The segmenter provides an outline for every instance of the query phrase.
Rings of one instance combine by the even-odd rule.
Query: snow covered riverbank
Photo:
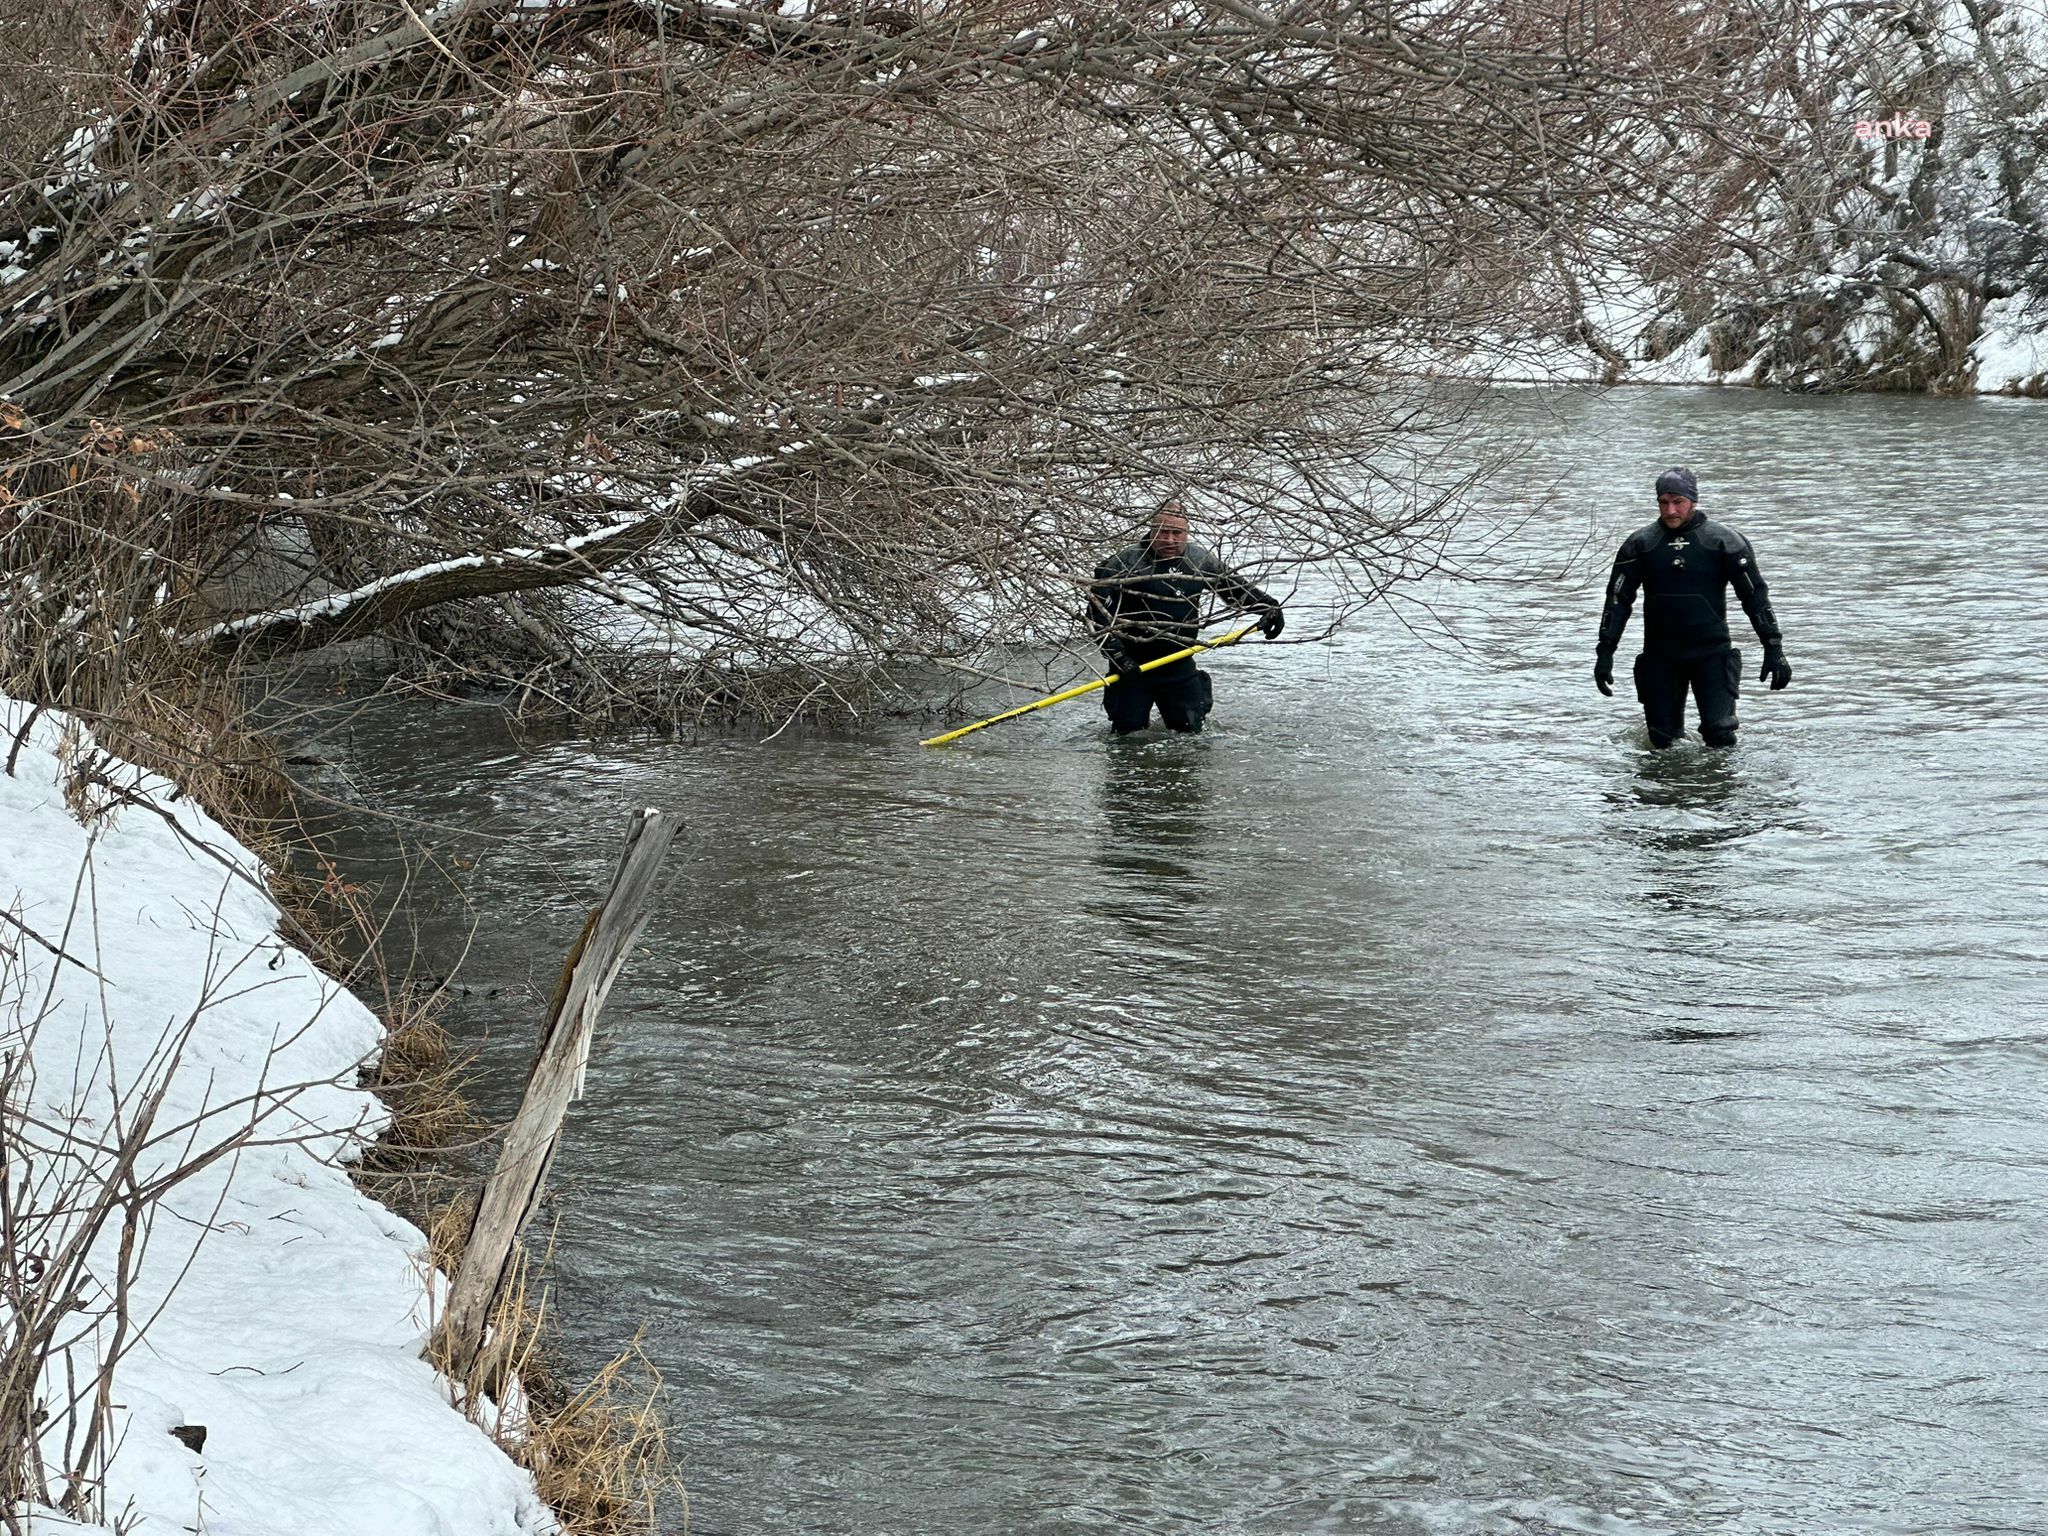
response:
[[[421,1350],[431,1319],[423,1234],[354,1189],[344,1165],[382,1125],[384,1109],[356,1080],[381,1043],[378,1019],[283,939],[256,859],[162,779],[101,755],[75,723],[0,697],[0,1047],[6,1054],[7,1257],[0,1273],[0,1316],[14,1345],[72,1279],[82,1282],[36,1388],[44,1497],[53,1503],[103,1477],[83,1509],[138,1536],[199,1530],[214,1536],[435,1536],[548,1531],[555,1525],[528,1476],[455,1410]],[[95,1372],[113,1358],[105,1432],[93,1439]],[[92,1528],[41,1508],[23,1522],[39,1534]]]
[[[1461,364],[1429,359],[1430,371],[1510,384],[1758,387],[1764,354],[1752,353],[1731,369],[1716,367],[1704,328],[1654,358],[1645,349],[1645,337],[1661,322],[1656,297],[1644,286],[1622,283],[1611,291],[1598,290],[1599,302],[1590,306],[1586,324],[1604,340],[1608,356],[1601,356],[1573,337],[1496,342]],[[2005,298],[1988,302],[1968,349],[1970,393],[1985,396],[2037,395],[2048,388],[2048,333],[2043,330],[2043,318],[2022,299]]]

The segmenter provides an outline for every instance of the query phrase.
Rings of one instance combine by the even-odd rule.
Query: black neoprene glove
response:
[[[1284,628],[1285,621],[1283,608],[1277,603],[1271,603],[1264,610],[1258,622],[1258,626],[1264,637],[1270,640],[1279,638]]]
[[[1612,697],[1613,693],[1613,652],[1609,650],[1598,650],[1592,677],[1601,695]]]
[[[1758,678],[1759,682],[1768,680],[1772,691],[1779,691],[1788,686],[1792,676],[1792,670],[1781,648],[1773,646],[1766,649],[1763,660],[1763,665]]]
[[[1112,641],[1103,645],[1105,659],[1117,682],[1127,683],[1141,678],[1142,673],[1139,665],[1119,643]]]

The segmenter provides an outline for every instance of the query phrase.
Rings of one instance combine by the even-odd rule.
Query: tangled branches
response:
[[[5,144],[0,193],[0,580],[38,571],[30,514],[104,530],[163,578],[120,618],[220,662],[383,633],[479,672],[606,699],[651,655],[700,676],[762,668],[843,676],[888,657],[951,656],[1067,631],[1092,553],[1170,489],[1241,562],[1318,565],[1332,577],[1329,619],[1437,562],[1459,501],[1443,457],[1459,408],[1425,373],[1551,317],[1560,251],[1622,207],[1655,205],[1670,146],[1652,130],[1688,62],[1659,31],[1499,0],[1362,0],[1067,10],[1016,0],[910,7],[743,7],[655,0],[453,0],[426,10],[401,1],[171,0],[130,12],[132,46],[80,61],[31,28],[19,91],[48,109]],[[102,598],[42,584],[59,617]]]

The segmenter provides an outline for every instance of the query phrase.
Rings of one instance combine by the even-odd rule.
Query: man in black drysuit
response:
[[[1643,653],[1635,660],[1634,677],[1653,748],[1662,749],[1683,735],[1685,690],[1693,690],[1702,739],[1712,746],[1731,746],[1736,738],[1741,659],[1730,638],[1725,611],[1725,590],[1732,584],[1765,652],[1759,681],[1769,680],[1773,692],[1785,688],[1792,677],[1765,584],[1748,540],[1697,511],[1697,482],[1689,469],[1672,468],[1656,480],[1659,520],[1627,537],[1614,560],[1597,642],[1594,681],[1602,694],[1612,696],[1613,659],[1639,588],[1645,600]]]
[[[1146,540],[1118,552],[1097,567],[1090,591],[1088,619],[1116,680],[1103,690],[1103,703],[1116,734],[1144,729],[1156,702],[1164,724],[1176,731],[1199,732],[1213,701],[1209,676],[1189,656],[1147,673],[1138,670],[1143,663],[1195,644],[1205,597],[1211,593],[1261,615],[1259,627],[1267,638],[1278,638],[1285,624],[1281,603],[1229,568],[1205,547],[1188,542],[1188,522],[1178,500],[1168,500],[1154,514]]]

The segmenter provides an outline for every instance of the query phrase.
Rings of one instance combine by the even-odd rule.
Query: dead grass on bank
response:
[[[439,1017],[446,989],[392,974],[368,893],[347,879],[306,823],[291,776],[275,745],[254,729],[234,682],[160,646],[138,649],[110,641],[87,668],[72,667],[59,706],[91,729],[65,756],[64,795],[84,819],[131,810],[164,816],[111,769],[115,757],[136,763],[173,782],[175,796],[196,802],[269,868],[264,887],[281,911],[281,929],[333,978],[365,997],[387,1025],[383,1049],[365,1081],[392,1113],[388,1128],[351,1169],[364,1192],[423,1226],[432,1263],[451,1276],[466,1242],[480,1182],[471,1155],[490,1135],[461,1089],[468,1060],[457,1053]],[[560,1516],[566,1536],[652,1536],[663,1499],[683,1497],[667,1445],[660,1378],[636,1341],[579,1389],[570,1390],[547,1292],[523,1260],[498,1309],[493,1332],[499,1343],[452,1396],[533,1477],[541,1498]],[[0,688],[33,699],[51,697],[52,658],[8,647],[0,658]]]
[[[537,1260],[522,1246],[493,1314],[485,1345],[459,1390],[467,1415],[534,1476],[539,1495],[560,1518],[568,1536],[646,1536],[658,1530],[665,1502],[687,1511],[687,1498],[668,1443],[662,1377],[644,1353],[639,1336],[578,1389],[569,1387],[560,1329],[547,1285],[537,1277],[552,1255],[552,1243]],[[458,1202],[437,1213],[429,1230],[431,1253],[459,1257],[474,1203]]]
[[[535,1429],[519,1458],[534,1471],[540,1496],[578,1536],[633,1536],[658,1529],[662,1496],[669,1493],[687,1512],[687,1499],[669,1447],[662,1403],[664,1384],[636,1338],[630,1349],[612,1360],[568,1400],[553,1404],[536,1396]]]
[[[638,1339],[574,1389],[545,1275],[552,1242],[537,1261],[523,1244],[493,1315],[487,1344],[464,1379],[456,1380],[438,1349],[428,1355],[452,1384],[455,1403],[534,1478],[539,1495],[561,1520],[565,1536],[654,1536],[664,1503],[687,1504],[668,1444],[661,1378]],[[367,1193],[415,1221],[426,1235],[426,1260],[452,1278],[467,1248],[488,1159],[473,1156],[490,1145],[492,1134],[460,1089],[470,1058],[458,1055],[440,1017],[446,989],[403,983],[386,989],[392,1001],[385,1047],[370,1085],[393,1112],[391,1125],[357,1165],[357,1182]]]
[[[637,1338],[579,1388],[572,1388],[549,1290],[542,1277],[552,1244],[537,1264],[523,1245],[494,1315],[490,1343],[464,1380],[456,1381],[436,1351],[429,1356],[451,1382],[456,1405],[534,1476],[538,1496],[559,1516],[565,1536],[654,1536],[664,1501],[685,1502],[668,1446],[661,1379]],[[441,1019],[448,988],[390,975],[364,893],[337,878],[323,856],[315,862],[324,879],[298,878],[303,918],[318,933],[331,920],[345,926],[349,948],[359,951],[357,987],[381,995],[387,1032],[383,1049],[367,1084],[391,1110],[391,1122],[353,1169],[359,1188],[419,1225],[427,1237],[426,1256],[443,1275],[453,1277],[466,1250],[494,1133],[461,1089],[473,1058],[459,1053]]]
[[[367,1083],[391,1112],[390,1124],[358,1163],[359,1183],[385,1203],[397,1205],[424,1228],[433,1213],[476,1182],[469,1155],[486,1143],[490,1132],[461,1088],[472,1058],[456,1056],[451,1038],[439,1018],[442,993],[403,983],[392,989],[383,1050]]]

